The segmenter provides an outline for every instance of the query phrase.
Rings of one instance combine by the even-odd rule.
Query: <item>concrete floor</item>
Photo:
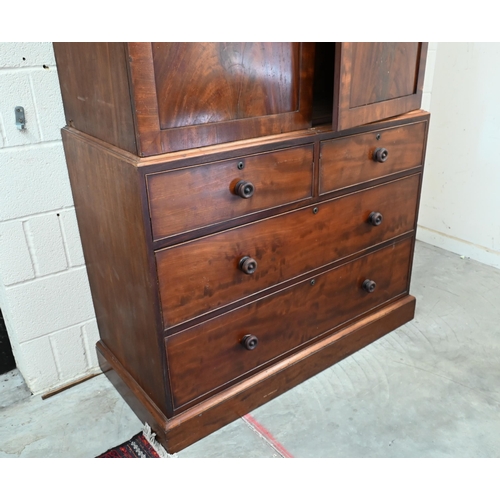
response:
[[[416,319],[255,411],[251,415],[263,428],[240,419],[179,453],[177,457],[280,457],[288,454],[297,457],[500,457],[500,271],[431,246],[417,242],[411,293],[417,297]],[[105,378],[101,375],[46,400],[31,395],[0,409],[0,457],[93,457],[125,441],[141,430],[142,425]]]

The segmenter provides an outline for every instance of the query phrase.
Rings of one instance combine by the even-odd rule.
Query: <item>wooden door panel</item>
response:
[[[352,108],[406,96],[415,93],[417,70],[416,60],[419,53],[419,43],[355,43],[352,50],[353,60],[351,78],[351,87],[350,104]]]
[[[297,111],[299,101],[300,73],[300,43],[253,43],[230,42],[226,43],[153,43],[153,58],[161,129],[180,127],[250,118]]]
[[[314,67],[314,43],[283,42],[279,43],[131,43],[127,44],[140,157],[305,129],[310,127],[312,118],[312,86]]]
[[[427,50],[427,43],[380,42],[360,43],[345,43],[337,43],[333,124],[334,130],[343,130],[395,116],[420,108]]]

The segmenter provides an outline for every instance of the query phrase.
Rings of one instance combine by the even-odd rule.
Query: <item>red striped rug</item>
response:
[[[95,458],[161,458],[141,432],[128,441],[103,453]]]

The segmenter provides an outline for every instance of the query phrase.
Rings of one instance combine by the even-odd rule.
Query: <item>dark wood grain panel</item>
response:
[[[344,130],[360,125],[381,120],[420,108],[428,43],[385,42],[355,43],[343,42],[337,44],[335,58],[333,126],[335,130]]]
[[[280,206],[312,197],[313,146],[308,146],[279,150],[253,156],[236,158],[231,160],[147,176],[147,183],[153,236],[155,240],[269,208]],[[243,198],[235,192],[237,184],[242,181],[250,182],[255,190],[250,198]]]
[[[159,353],[156,286],[149,269],[147,243],[140,193],[141,179],[136,168],[110,154],[106,150],[80,138],[69,130],[63,129],[62,135],[78,223],[100,336],[109,348],[162,411],[168,413],[163,372],[162,358]]]
[[[407,96],[415,93],[416,87],[418,65],[416,63],[420,51],[419,43],[366,42],[353,44],[351,73],[350,106],[352,108]]]
[[[243,119],[297,111],[299,102],[300,76],[300,43],[230,42],[218,43],[153,43],[153,58],[160,123],[162,129],[181,127],[210,123]]]
[[[148,156],[170,151],[162,149],[162,144],[160,131],[159,114],[155,83],[154,69],[151,43],[130,42],[126,44],[129,67],[130,90],[136,126],[137,150],[138,156]]]
[[[317,213],[310,207],[294,211],[156,252],[159,284],[165,326],[169,327],[233,302],[246,296],[318,268],[414,229],[419,181],[419,174],[317,205]],[[248,276],[239,269],[238,264],[245,255],[256,260],[258,267],[254,274]],[[369,214],[374,211],[382,213],[384,218],[382,224],[375,227],[368,222]]]
[[[128,81],[125,47],[123,43],[57,43],[53,44],[67,125],[133,153],[137,151],[135,138],[133,114]]]
[[[247,44],[254,49],[248,51],[243,47],[241,54],[249,53],[244,58],[244,68],[239,64],[228,63],[221,54],[237,52],[223,49],[229,45],[222,43],[171,43],[159,44],[129,43],[130,71],[136,115],[140,157],[181,150],[304,129],[310,126],[312,117],[312,83],[314,68],[314,43],[296,43]],[[193,53],[213,54],[199,59],[189,59]],[[279,75],[273,74],[272,68],[276,63],[284,72]],[[176,75],[176,68],[184,75],[187,71],[193,78]],[[192,66],[197,66],[197,71],[192,72]],[[247,95],[249,89],[256,93]],[[184,103],[183,96],[190,97]],[[258,47],[266,49],[259,52]]]
[[[319,193],[323,194],[398,172],[423,165],[423,154],[427,122],[420,122],[415,124],[393,128],[376,130],[372,132],[322,142],[320,152],[320,170],[319,174],[320,184]],[[373,159],[373,154],[377,148],[385,148],[388,152],[387,160],[383,162],[378,162]]]
[[[265,363],[366,312],[407,291],[408,274],[413,240],[407,239],[320,275],[314,276],[314,285],[308,280],[271,296],[230,312],[183,332],[166,338],[167,355],[174,405],[178,407],[261,366]],[[258,343],[255,349],[247,350],[240,344],[245,335],[257,336]],[[363,289],[363,282],[368,279],[377,283],[374,293],[369,293]]]

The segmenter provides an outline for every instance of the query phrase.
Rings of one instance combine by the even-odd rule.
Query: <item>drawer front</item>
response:
[[[423,164],[423,154],[427,121],[388,129],[384,129],[364,134],[326,141],[322,141],[320,148],[320,194],[323,194],[419,166]],[[385,149],[388,156],[383,155]]]
[[[253,223],[159,251],[156,255],[161,300],[165,327],[169,327],[223,306],[277,284],[318,268],[414,229],[420,175],[409,177],[332,200]],[[247,274],[240,267],[245,256],[256,261],[257,268],[252,274]],[[370,221],[371,213],[380,213],[384,217],[380,225],[373,225]]]
[[[313,145],[293,148],[204,165],[148,175],[147,184],[153,238],[156,240],[252,213],[306,199],[312,197]]]
[[[407,293],[413,237],[390,246],[314,277],[314,285],[308,280],[167,338],[166,347],[171,384],[175,407],[179,407],[245,374],[332,329],[396,297]],[[257,337],[257,345],[252,351],[243,346],[247,335]],[[376,283],[373,293],[366,291],[362,286],[366,280]]]

